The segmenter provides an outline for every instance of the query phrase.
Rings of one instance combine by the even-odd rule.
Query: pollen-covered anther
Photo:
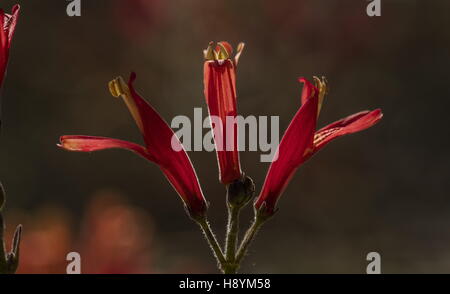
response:
[[[230,54],[225,46],[222,42],[219,42],[217,45],[218,48],[217,57],[218,60],[223,60],[228,59]]]
[[[214,49],[214,43],[212,42],[210,42],[206,50],[204,50],[204,58],[207,60],[216,60],[216,53]]]
[[[323,76],[320,78],[316,76],[313,77],[315,84],[315,85],[319,92],[318,95],[318,113],[320,113],[324,99],[326,94],[328,94],[328,86],[326,78]]]
[[[315,85],[319,90],[321,92],[323,91],[325,95],[327,92],[327,81],[326,77],[323,76],[320,78],[316,76],[313,77],[315,84]]]
[[[231,56],[233,52],[233,49],[229,43],[224,41],[223,41],[215,43],[216,42],[210,42],[207,48],[208,49],[203,50],[204,58],[209,61],[213,60],[219,62],[219,64],[223,63],[225,60],[230,59]],[[243,44],[242,42],[239,46],[238,50],[238,54],[243,48]]]
[[[143,131],[143,125],[141,116],[135,101],[133,98],[129,87],[123,78],[119,76],[113,80],[108,83],[109,90],[112,96],[118,98],[122,98],[125,103],[130,111],[137,124],[141,131]]]
[[[108,85],[111,95],[117,98],[129,94],[129,89],[127,85],[122,77],[117,77],[117,78],[109,82]]]

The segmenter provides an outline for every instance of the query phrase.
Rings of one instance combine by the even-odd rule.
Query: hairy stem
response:
[[[232,273],[236,273],[237,269],[239,265],[235,261],[238,237],[239,223],[239,216],[241,207],[233,205],[228,205],[228,221],[226,239],[226,250],[225,252],[226,264],[224,269],[226,274]]]
[[[211,248],[218,263],[219,268],[223,271],[224,266],[226,262],[226,260],[224,256],[221,248],[211,228],[209,223],[206,218],[206,217],[199,220],[197,220],[197,222],[201,228],[210,247]]]
[[[240,208],[231,206],[229,206],[228,224],[227,228],[226,245],[226,258],[227,262],[234,262],[235,258],[239,226],[239,220]]]
[[[245,234],[244,238],[242,242],[236,255],[235,263],[240,264],[241,262],[248,250],[249,246],[253,240],[256,234],[257,233],[264,222],[265,221],[257,216],[255,216],[255,218],[252,224]]]

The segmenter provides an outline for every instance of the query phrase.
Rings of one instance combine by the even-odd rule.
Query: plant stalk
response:
[[[245,234],[245,235],[242,242],[236,255],[235,261],[238,265],[239,264],[243,261],[242,260],[246,254],[251,243],[259,230],[265,221],[265,220],[261,218],[256,215],[254,220],[252,224]]]
[[[228,204],[228,221],[226,239],[226,249],[225,253],[226,263],[224,270],[224,274],[235,274],[239,266],[235,261],[236,257],[236,252],[238,239],[239,223],[239,216],[241,207],[234,205]]]
[[[208,221],[206,217],[195,221],[199,224],[209,245],[212,250],[215,257],[217,261],[219,267],[223,272],[224,270],[224,265],[226,264],[226,260],[223,253],[221,248],[214,234]]]

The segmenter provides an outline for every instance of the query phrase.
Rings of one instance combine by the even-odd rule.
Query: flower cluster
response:
[[[277,202],[298,168],[307,160],[332,141],[344,135],[361,131],[375,125],[382,117],[381,110],[363,111],[337,121],[317,130],[317,120],[327,93],[327,82],[325,78],[314,77],[312,82],[303,77],[298,80],[304,85],[301,95],[301,105],[284,134],[277,150],[275,157],[269,168],[261,191],[254,202],[255,219],[238,249],[237,244],[239,210],[253,198],[255,189],[253,182],[241,169],[237,141],[238,132],[236,124],[231,131],[226,121],[227,117],[235,118],[237,114],[236,69],[244,47],[244,43],[238,44],[236,56],[232,57],[233,50],[229,43],[220,41],[216,44],[211,42],[204,52],[204,93],[210,116],[219,117],[218,125],[212,125],[219,169],[219,180],[227,187],[229,218],[226,246],[224,255],[205,217],[208,206],[199,184],[195,171],[187,154],[169,126],[161,117],[136,91],[133,85],[136,76],[133,72],[127,84],[121,77],[114,80],[108,84],[112,95],[123,99],[143,136],[144,146],[111,138],[85,136],[61,136],[59,146],[70,151],[88,152],[113,148],[127,149],[158,165],[181,198],[190,216],[200,224],[213,250],[221,269],[226,273],[232,273],[236,271],[251,241],[262,223],[275,213]],[[226,149],[216,147],[228,145]]]

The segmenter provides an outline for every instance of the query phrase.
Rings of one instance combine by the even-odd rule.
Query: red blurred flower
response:
[[[136,153],[148,160],[157,164],[182,199],[190,215],[194,218],[204,216],[207,208],[207,204],[199,184],[195,171],[189,158],[182,145],[172,130],[160,116],[135,90],[133,86],[136,75],[132,73],[127,85],[121,77],[110,82],[109,87],[113,96],[123,98],[143,136],[145,147],[134,143],[110,138],[85,136],[62,136],[60,139],[61,144],[59,146],[70,151],[76,151],[87,152],[115,148],[127,149]]]
[[[0,51],[1,49],[0,56],[0,86],[3,82],[9,57],[9,51],[11,44],[12,38],[14,34],[15,29],[19,13],[20,7],[19,5],[15,5],[12,9],[11,15],[6,13],[0,8]]]
[[[82,274],[138,274],[149,273],[153,272],[152,255],[154,252],[152,247],[153,225],[147,215],[138,208],[130,205],[118,194],[113,191],[104,190],[96,193],[90,203],[88,204],[86,213],[83,220],[81,244],[81,254],[83,261],[82,270]]]
[[[380,109],[369,111],[363,111],[349,116],[333,123],[317,131],[316,130],[316,121],[322,105],[322,103],[327,91],[327,87],[325,79],[321,79],[314,77],[316,86],[304,78],[300,78],[299,81],[304,83],[301,100],[302,106],[294,117],[283,136],[275,156],[276,160],[271,163],[261,192],[255,203],[255,207],[270,215],[274,213],[276,209],[276,204],[297,169],[300,165],[333,140],[341,136],[361,131],[370,127],[377,123],[382,117],[382,113]]]
[[[66,273],[66,265],[67,267],[66,255],[74,249],[74,236],[71,227],[71,221],[70,214],[61,207],[44,205],[40,207],[36,213],[26,212],[22,212],[15,215],[13,213],[13,218],[20,219],[25,224],[26,230],[21,246],[18,273],[23,274],[59,274]]]
[[[204,52],[205,57],[204,70],[204,92],[210,115],[213,128],[214,138],[219,167],[220,180],[224,184],[228,184],[241,178],[241,173],[238,148],[238,139],[237,125],[232,120],[236,118],[237,114],[236,99],[236,68],[239,58],[244,46],[244,43],[239,44],[236,55],[234,59],[229,59],[232,52],[232,48],[228,42],[219,42],[216,48],[213,48],[213,43],[210,43],[208,48]],[[227,117],[232,119],[227,122]],[[214,121],[215,117],[219,121]]]

